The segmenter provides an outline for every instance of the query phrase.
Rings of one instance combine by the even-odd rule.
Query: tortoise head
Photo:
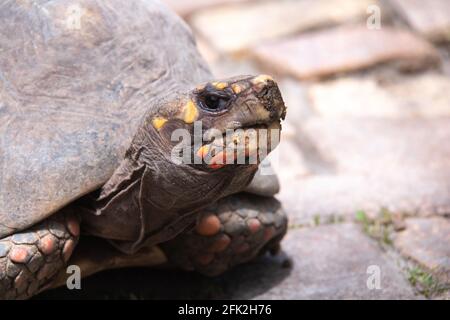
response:
[[[140,153],[140,158],[152,171],[152,180],[148,183],[157,186],[163,195],[158,197],[159,207],[169,206],[173,209],[195,209],[230,194],[242,191],[252,179],[257,170],[259,164],[269,152],[275,148],[279,140],[281,121],[285,117],[286,108],[276,82],[269,76],[242,76],[201,84],[187,92],[177,93],[173,99],[163,101],[147,115],[139,143],[145,151]]]

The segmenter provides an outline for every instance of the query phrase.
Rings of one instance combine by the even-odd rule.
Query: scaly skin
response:
[[[274,198],[269,198],[246,194],[239,194],[224,198],[216,204],[205,210],[195,228],[182,234],[174,239],[161,245],[169,260],[180,268],[187,270],[194,270],[203,274],[211,276],[219,275],[234,266],[248,261],[268,250],[276,250],[287,229],[287,218],[281,207],[280,203]]]
[[[0,299],[25,299],[30,297],[45,289],[47,285],[56,274],[65,265],[72,253],[78,240],[79,234],[79,220],[75,215],[65,212],[61,212],[27,230],[15,234],[6,238],[0,239]]]
[[[287,229],[287,218],[278,201],[274,198],[257,196],[243,193],[227,197],[210,206],[199,215],[199,220],[195,226],[173,239],[160,245],[171,264],[182,269],[196,271],[209,276],[218,275],[239,264],[244,263],[269,250],[276,250]],[[67,211],[57,214],[28,230],[0,240],[0,299],[26,299],[48,288],[65,284],[65,276],[64,268],[79,238],[79,219]],[[116,250],[101,239],[106,248],[94,247],[101,251],[94,257],[78,257],[82,262],[91,261],[91,263],[83,264],[87,269],[82,269],[82,274],[87,275],[110,268],[155,265],[155,256],[145,248],[133,255],[128,256]],[[149,252],[148,260],[144,255]]]

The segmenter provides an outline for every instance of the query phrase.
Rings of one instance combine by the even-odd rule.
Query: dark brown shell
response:
[[[111,176],[123,155],[143,114],[160,98],[179,88],[191,87],[210,78],[209,71],[198,53],[191,33],[183,21],[159,2],[140,0],[63,0],[47,1],[15,0],[0,3],[0,238],[25,228],[45,218],[75,199],[98,188]]]

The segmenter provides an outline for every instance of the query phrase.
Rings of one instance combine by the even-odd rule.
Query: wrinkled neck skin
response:
[[[111,240],[114,245],[125,253],[133,253],[143,246],[148,246],[167,241],[194,224],[197,218],[196,212],[200,209],[227,195],[242,191],[251,181],[256,172],[257,166],[229,165],[213,172],[190,165],[173,163],[170,158],[171,150],[176,142],[170,142],[149,124],[149,120],[158,112],[156,108],[148,113],[140,126],[122,162],[111,178],[100,190],[99,195],[91,196],[82,204],[90,210],[83,210],[83,226],[86,233]]]

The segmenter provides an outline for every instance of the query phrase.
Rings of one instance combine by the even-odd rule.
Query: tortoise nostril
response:
[[[267,96],[269,93],[269,87],[267,86],[265,86],[261,89],[260,89],[259,93],[263,96]]]

